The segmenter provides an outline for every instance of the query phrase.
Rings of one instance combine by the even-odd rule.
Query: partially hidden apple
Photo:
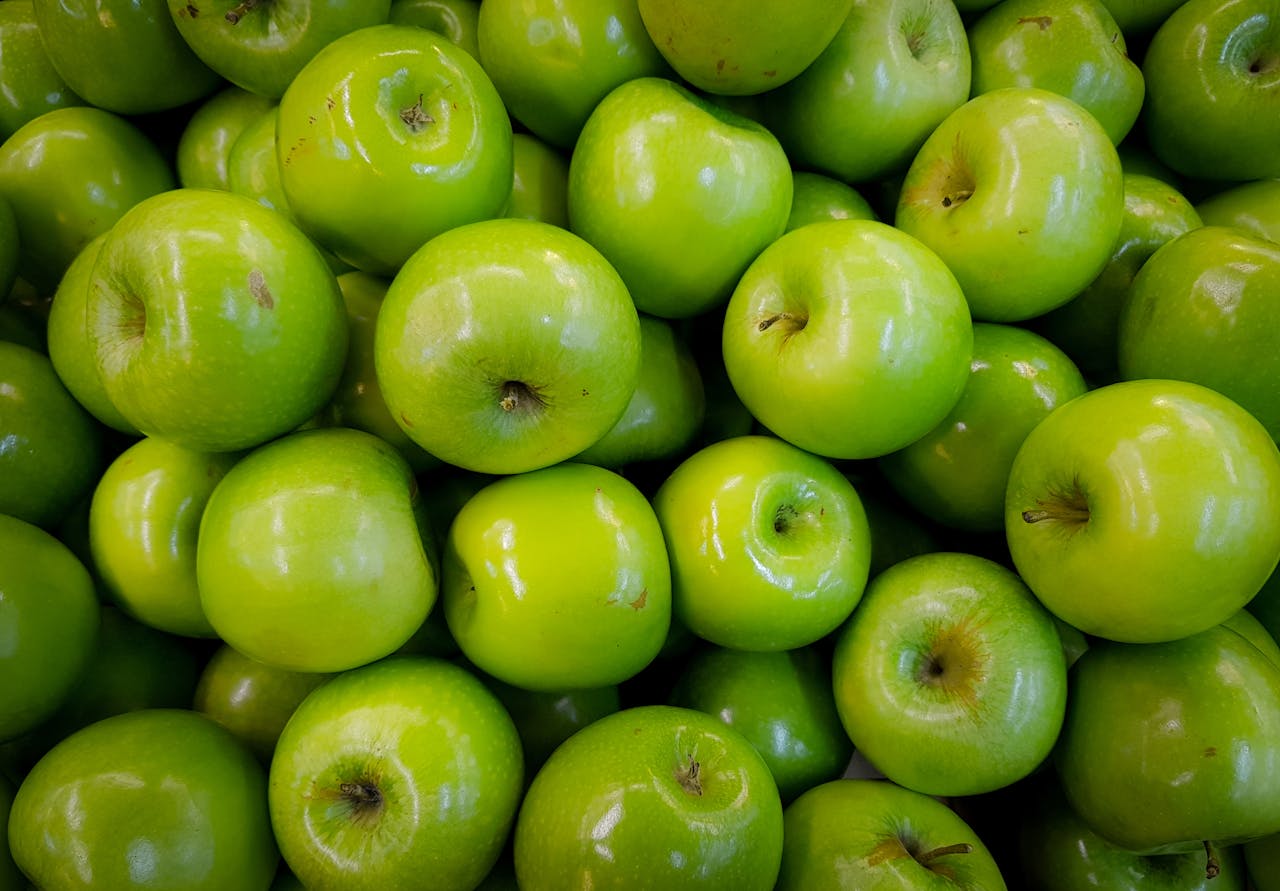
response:
[[[183,187],[229,189],[228,160],[236,140],[249,124],[275,105],[272,99],[232,86],[226,88],[205,101],[192,115],[179,138],[175,162],[179,181]]]
[[[58,108],[84,104],[83,100],[72,91],[54,68],[43,45],[35,16],[33,0],[8,0],[0,6],[0,87],[0,141],[4,140],[26,123],[44,113]]]

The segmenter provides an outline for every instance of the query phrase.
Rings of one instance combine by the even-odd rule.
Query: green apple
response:
[[[99,606],[88,571],[67,547],[44,531],[17,518],[0,513],[0,635],[5,642],[0,658],[0,740],[11,739],[32,729],[51,716],[73,690],[91,658],[99,630]]]
[[[530,781],[559,745],[583,728],[620,709],[620,695],[617,685],[561,691],[546,691],[526,690],[486,676],[481,678],[503,705],[511,717],[519,735],[524,758],[526,780]]]
[[[593,108],[614,88],[636,78],[665,75],[670,71],[646,30],[635,0],[488,0],[480,4],[477,28],[479,58],[513,117],[544,141],[564,149],[572,148]]]
[[[91,491],[102,467],[101,430],[64,387],[48,357],[19,344],[0,341],[0,512],[49,529],[59,523],[79,500]]]
[[[1280,559],[1280,452],[1260,423],[1228,398],[1197,384],[1145,379],[1096,389],[1056,409],[1029,434],[1014,461],[1006,497],[1006,534],[1014,565],[1033,592],[1055,615],[1087,634],[1133,643],[1175,640],[1219,624],[1240,609],[1257,593]]]
[[[272,823],[286,863],[306,888],[316,891],[358,891],[429,886],[440,891],[463,891],[476,887],[498,858],[518,808],[523,777],[520,744],[513,722],[496,698],[473,675],[450,663],[425,658],[399,657],[345,673],[317,689],[304,700],[282,732],[271,764],[269,797]]]
[[[391,284],[378,317],[374,348],[377,378],[390,411],[409,437],[429,453],[456,466],[487,473],[516,473],[550,465],[576,455],[606,434],[623,414],[635,390],[640,367],[641,337],[637,312],[620,277],[600,253],[578,237],[549,224],[525,220],[493,220],[454,229],[428,242],[404,265]]]
[[[579,455],[575,460],[614,468],[635,462],[679,457],[684,453],[703,423],[705,412],[705,394],[698,368],[688,345],[680,339],[666,321],[648,316],[640,316],[641,345],[640,370],[635,391],[622,415],[607,433]]]
[[[752,95],[786,84],[811,65],[832,40],[854,4],[854,0],[802,0],[788,3],[777,0],[713,0],[692,5],[676,0],[639,0],[638,7],[645,27],[660,52],[680,76],[698,88],[715,94]]]
[[[1185,2],[1185,0],[1102,0],[1103,4],[1108,10],[1124,33],[1131,36],[1147,34],[1157,29],[1169,15]]]
[[[255,661],[224,644],[211,657],[199,677],[191,701],[194,709],[214,719],[238,738],[264,763],[270,763],[279,737],[289,719],[307,695],[334,676],[326,673],[290,671]]]
[[[511,218],[533,219],[565,228],[569,228],[568,207],[568,161],[556,150],[530,134],[518,133],[513,135],[513,185],[511,194],[503,216]]]
[[[843,219],[876,220],[876,214],[864,197],[851,186],[820,174],[800,171],[793,174],[793,202],[785,231],[790,231],[811,223]]]
[[[940,801],[882,780],[840,779],[811,789],[791,804],[785,812],[785,843],[777,891],[815,891],[819,889],[886,889],[952,891],[1003,891],[1007,887],[989,850],[964,820]]]
[[[479,0],[392,0],[388,21],[393,24],[418,26],[441,34],[479,61],[478,28]]]
[[[974,795],[1004,787],[1028,775],[1050,754],[1062,724],[1067,694],[1067,665],[1053,619],[1012,571],[981,557],[956,553],[935,553],[901,561],[876,577],[837,640],[833,666],[834,694],[840,717],[856,749],[891,781],[930,795]]]
[[[1243,846],[1243,855],[1254,891],[1276,891],[1280,886],[1276,881],[1280,881],[1280,834],[1274,834],[1249,842]],[[1216,889],[1206,889],[1206,891],[1216,891]]]
[[[130,210],[108,233],[92,275],[93,298],[88,307],[89,338],[109,399],[129,422],[143,432],[200,451],[232,451],[248,448],[291,430],[316,413],[327,402],[340,376],[349,335],[338,285],[320,254],[300,231],[280,215],[242,196],[213,190],[179,189],[148,199]]]
[[[895,489],[922,514],[943,525],[974,531],[1003,530],[1005,493],[1014,457],[1027,435],[1052,410],[1087,391],[1085,381],[1069,357],[1046,339],[1022,328],[986,323],[974,324],[974,347],[969,380],[958,402],[938,426],[908,446],[879,460],[881,471]]]
[[[358,29],[387,22],[391,0],[326,0],[320,4],[304,0],[167,0],[168,9],[179,34],[206,65],[234,84],[250,92],[269,98],[280,98],[304,65],[331,41]]]
[[[515,873],[523,891],[556,891],[567,888],[659,889],[669,891],[718,887],[765,891],[773,888],[783,845],[782,807],[775,784],[764,761],[747,739],[709,714],[683,708],[657,705],[627,709],[599,720],[564,742],[535,776],[518,814],[514,839]]]
[[[1085,110],[1065,97],[1037,88],[1007,87],[977,96],[945,119],[923,145],[905,176],[894,225],[933,248],[954,273],[964,291],[974,318],[986,321],[1018,321],[1038,316],[1072,299],[1103,270],[1119,235],[1124,209],[1122,173],[1117,152],[1102,126]]]
[[[54,68],[43,45],[35,16],[33,0],[8,0],[0,5],[0,141],[4,140],[34,118],[54,109],[84,104],[82,99],[70,90]]]
[[[1199,203],[1196,208],[1205,224],[1215,226],[1233,226],[1244,231],[1252,236],[1280,244],[1280,180],[1262,180],[1232,187],[1217,193]]]
[[[150,709],[107,718],[68,737],[43,758],[20,785],[10,816],[9,837],[14,860],[39,888],[110,889],[181,888],[190,891],[267,891],[280,859],[272,836],[267,806],[265,771],[227,731],[205,717],[186,710]]]
[[[34,10],[42,41],[55,70],[71,89],[94,107],[129,115],[172,109],[207,96],[224,83],[220,77],[203,64],[180,35],[168,13],[165,0],[34,0]]]
[[[229,189],[228,162],[233,146],[249,124],[276,104],[270,99],[233,86],[221,91],[204,102],[192,115],[182,132],[177,146],[176,165],[179,183],[186,188]]]
[[[1121,314],[1135,276],[1144,264],[1160,246],[1201,225],[1201,217],[1188,199],[1166,182],[1149,176],[1125,172],[1123,177],[1125,206],[1120,233],[1110,259],[1098,277],[1068,303],[1038,318],[1034,324],[1037,330],[1066,352],[1087,376],[1110,383],[1117,377],[1118,335]]]
[[[571,229],[592,244],[616,267],[640,311],[666,318],[686,318],[721,306],[750,262],[785,230],[793,195],[791,165],[776,138],[760,124],[721,108],[668,80],[648,76],[627,82],[607,95],[590,115],[575,146],[570,165],[568,196]]]
[[[797,165],[819,169],[845,182],[865,182],[905,170],[932,130],[970,96],[970,52],[961,19],[952,4],[933,0],[861,0],[853,4],[838,33],[818,59],[785,87],[764,95],[765,118]],[[761,28],[762,35],[775,32]]]
[[[438,582],[423,544],[424,524],[417,484],[406,462],[393,447],[363,431],[334,428],[298,432],[259,448],[231,468],[210,497],[200,523],[195,563],[200,601],[209,622],[222,639],[248,657],[282,668],[298,671],[334,672],[361,666],[392,653],[416,631],[435,602]]]
[[[969,374],[973,337],[969,311],[957,280],[937,256],[916,239],[880,222],[841,220],[807,226],[786,234],[760,254],[738,283],[725,313],[722,343],[725,367],[736,393],[754,417],[775,434],[805,450],[833,458],[870,458],[900,449],[937,426],[960,398]]]
[[[264,206],[275,210],[296,223],[283,190],[277,158],[277,137],[278,107],[273,102],[248,120],[228,151],[226,188],[230,191],[253,199]]]
[[[1102,0],[1006,0],[985,13],[968,31],[972,57],[973,92],[974,96],[1004,87],[1038,87],[1068,97],[1087,110],[1103,127],[1114,144],[1119,144],[1135,123],[1143,103],[1144,83],[1141,70],[1129,57],[1124,35]]]
[[[831,689],[829,661],[816,648],[806,647],[783,652],[749,652],[713,647],[696,652],[687,662],[671,694],[670,704],[706,712],[742,734],[756,748],[769,768],[784,804],[816,785],[838,778],[846,768],[853,748],[839,719]]]
[[[1246,637],[1230,627],[1216,626],[1177,640],[1147,645],[1097,641],[1073,668],[1071,700],[1055,759],[1069,804],[1089,827],[1112,843],[1137,853],[1171,853],[1202,850],[1208,845],[1228,845],[1280,831],[1280,776],[1272,768],[1280,757],[1280,668]]]
[[[859,497],[847,478],[825,460],[773,437],[751,436],[726,440],[703,448],[686,459],[669,475],[652,500],[666,542],[671,568],[674,615],[696,635],[721,646],[754,651],[789,650],[815,642],[837,628],[857,606],[867,582],[870,553],[869,529]]]
[[[97,108],[74,107],[51,111],[27,123],[0,146],[0,196],[8,201],[17,219],[22,249],[18,273],[43,292],[51,294],[69,265],[89,241],[111,228],[134,204],[174,187],[173,172],[152,142],[127,120]]]
[[[491,80],[471,56],[436,33],[409,25],[380,25],[350,33],[329,43],[299,72],[280,102],[277,151],[283,193],[305,232],[353,267],[376,274],[391,276],[424,242],[452,227],[497,216],[510,194],[513,178],[510,122]]]
[[[1280,324],[1280,245],[1228,227],[1206,226],[1180,236],[1159,249],[1136,275],[1119,321],[1118,368],[1125,379],[1166,378],[1190,381],[1215,389],[1241,405],[1263,424],[1274,439],[1280,440],[1280,354],[1272,334]]]
[[[1212,180],[1253,180],[1280,176],[1280,155],[1273,150],[1280,138],[1280,3],[1276,0],[1189,0],[1171,13],[1152,37],[1142,63],[1148,94],[1142,111],[1147,139],[1156,157],[1181,174]]]
[[[234,454],[196,452],[164,439],[145,438],[121,453],[103,473],[94,491],[89,516],[89,541],[94,563],[108,592],[127,613],[148,626],[174,634],[199,637],[216,636],[202,609],[196,574],[197,538],[202,515],[214,489],[239,458]]]
[[[525,689],[549,691],[609,686],[634,676],[656,657],[667,635],[671,616],[671,577],[666,549],[655,513],[638,489],[616,473],[590,465],[568,463],[500,480],[485,487],[462,507],[452,525],[443,556],[443,605],[450,630],[465,655],[483,671]]]

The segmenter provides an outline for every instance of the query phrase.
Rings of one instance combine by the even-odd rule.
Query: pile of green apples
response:
[[[1278,891],[1280,868],[1280,0],[0,0],[0,889],[116,891],[726,889],[734,891]]]

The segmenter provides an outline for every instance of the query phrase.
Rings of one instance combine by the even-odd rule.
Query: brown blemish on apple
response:
[[[1053,22],[1052,16],[1027,16],[1021,17],[1017,20],[1017,24],[1034,24],[1038,26],[1040,31],[1048,30]]]
[[[687,762],[679,765],[675,771],[675,778],[685,792],[694,796],[701,797],[703,793],[703,787],[700,775],[700,764],[691,753],[687,758]]]
[[[199,17],[200,12],[194,3],[187,3],[179,12],[180,15],[184,15],[194,19]]]
[[[776,77],[777,73],[776,69],[762,71],[762,76],[770,78]]]
[[[268,310],[274,309],[274,298],[262,272],[257,269],[252,269],[248,276],[248,284],[250,292],[254,299],[261,308]]]
[[[327,96],[325,101],[327,110],[333,110],[336,106],[336,102],[331,96]]]
[[[587,388],[583,388],[581,391],[581,396],[585,397],[589,397],[589,392]]]
[[[869,866],[876,866],[888,861],[901,859],[910,855],[898,837],[891,837],[885,839],[873,847],[865,859]]]
[[[642,590],[639,596],[629,604],[633,610],[638,611],[644,608],[647,602],[647,588]]]
[[[726,60],[722,58],[717,61],[716,66],[716,70],[718,74],[723,72],[723,70],[726,64]]]
[[[236,25],[241,19],[259,5],[262,0],[241,0],[241,2],[227,12],[224,17],[227,22],[232,25]]]
[[[1209,758],[1216,757],[1218,753],[1216,747],[1210,746],[1205,749],[1203,755],[1204,757]]]
[[[419,133],[428,125],[434,123],[434,119],[423,109],[423,94],[419,93],[414,104],[400,110],[399,117],[411,133]]]
[[[408,427],[414,427],[414,424],[404,412],[400,412],[400,417],[401,421]]]

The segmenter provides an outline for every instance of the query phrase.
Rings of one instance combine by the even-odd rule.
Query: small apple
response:
[[[519,133],[513,135],[513,188],[503,216],[511,218],[533,219],[568,229],[569,225],[567,198],[569,165],[567,160],[555,149],[529,134]]]
[[[388,22],[394,24],[419,26],[441,34],[479,61],[478,28],[479,0],[392,0]]]
[[[510,715],[519,735],[524,757],[525,779],[529,782],[558,746],[583,728],[621,709],[619,690],[616,685],[560,691],[526,690],[484,675],[482,679],[499,700]]]
[[[793,174],[793,202],[785,231],[790,231],[811,223],[842,219],[855,219],[874,220],[878,218],[865,198],[852,187],[834,179],[814,173],[801,171]]]
[[[1178,8],[1186,0],[1101,0],[1102,4],[1106,7],[1124,33],[1131,36],[1148,34],[1156,30],[1170,14]]]
[[[1242,230],[1254,237],[1280,244],[1280,180],[1262,180],[1232,187],[1217,193],[1201,201],[1196,207],[1205,225],[1220,226],[1232,226]]]
[[[236,140],[249,124],[275,105],[271,99],[232,86],[226,88],[205,101],[192,115],[177,144],[176,165],[179,182],[183,187],[229,189],[228,160]]]
[[[84,104],[83,100],[72,91],[54,68],[43,45],[35,16],[33,0],[6,0],[0,7],[0,143],[24,125],[40,115],[58,108]]]

